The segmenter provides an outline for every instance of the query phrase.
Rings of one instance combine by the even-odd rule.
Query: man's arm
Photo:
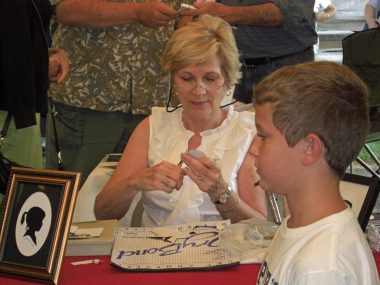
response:
[[[176,12],[174,9],[167,5],[158,1],[153,1],[141,3],[135,3],[113,2],[98,0],[64,0],[55,7],[56,16],[63,24],[76,26],[84,28],[105,28],[132,23],[137,22],[149,27],[154,28],[165,25],[176,16]]]
[[[369,29],[378,27],[379,25],[379,24],[376,18],[376,12],[375,8],[367,3],[365,6],[364,11],[365,17],[366,23],[367,21],[368,27]]]
[[[316,13],[316,20],[319,21],[324,21],[329,19],[335,16],[336,14],[336,7],[332,4],[331,4],[328,6],[322,11]]]
[[[199,9],[193,10],[188,9],[182,11],[180,15],[193,16],[198,16],[204,14],[208,14],[222,18],[231,24],[245,25],[260,26],[281,26],[284,20],[284,16],[280,9],[276,5],[272,3],[267,3],[250,6],[229,6],[218,3],[195,3],[194,5]]]

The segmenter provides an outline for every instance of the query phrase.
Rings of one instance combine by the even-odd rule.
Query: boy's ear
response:
[[[307,165],[313,163],[317,160],[322,156],[324,155],[324,151],[325,147],[323,142],[318,135],[312,133],[307,135],[304,140],[304,150],[303,163]]]

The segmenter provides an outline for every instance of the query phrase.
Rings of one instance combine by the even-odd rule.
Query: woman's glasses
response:
[[[175,88],[182,92],[188,92],[192,91],[199,86],[201,88],[205,91],[207,92],[211,92],[219,90],[220,88],[224,86],[224,78],[211,78],[213,79],[207,78],[203,79],[200,83],[194,78],[178,78],[173,86]]]

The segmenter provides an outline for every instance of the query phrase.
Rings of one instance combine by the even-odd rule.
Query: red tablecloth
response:
[[[260,267],[260,264],[241,265],[214,270],[200,271],[154,272],[144,273],[128,272],[114,267],[110,265],[110,256],[103,256],[99,257],[65,257],[63,263],[58,283],[59,285],[74,284],[76,285],[81,284],[124,284],[143,285],[148,284],[161,285],[209,285],[213,284],[224,285],[237,285],[254,284]],[[0,284],[8,285],[41,284],[32,282],[10,278],[0,277]],[[99,265],[93,264],[73,266],[70,262],[81,260],[90,259],[93,258],[99,258],[104,262]],[[375,261],[377,265],[378,271],[380,271],[380,253],[374,253]]]

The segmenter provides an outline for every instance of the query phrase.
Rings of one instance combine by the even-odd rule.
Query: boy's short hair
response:
[[[239,54],[231,26],[224,20],[218,17],[207,15],[203,15],[190,22],[185,26],[174,31],[167,44],[164,52],[161,58],[161,65],[164,71],[169,72],[174,72],[190,64],[203,64],[215,56],[219,57],[226,80],[226,86],[230,87],[238,83],[241,77],[241,71],[240,73],[241,64],[239,60]]]
[[[319,136],[324,143],[327,149],[325,158],[331,169],[341,177],[358,154],[363,144],[369,129],[369,115],[367,95],[367,88],[360,78],[351,70],[343,65],[325,61],[315,61],[281,68],[264,79],[254,90],[254,101],[257,106],[268,102],[273,104],[273,122],[276,127],[284,136],[289,146],[293,146],[309,134],[313,133]]]

